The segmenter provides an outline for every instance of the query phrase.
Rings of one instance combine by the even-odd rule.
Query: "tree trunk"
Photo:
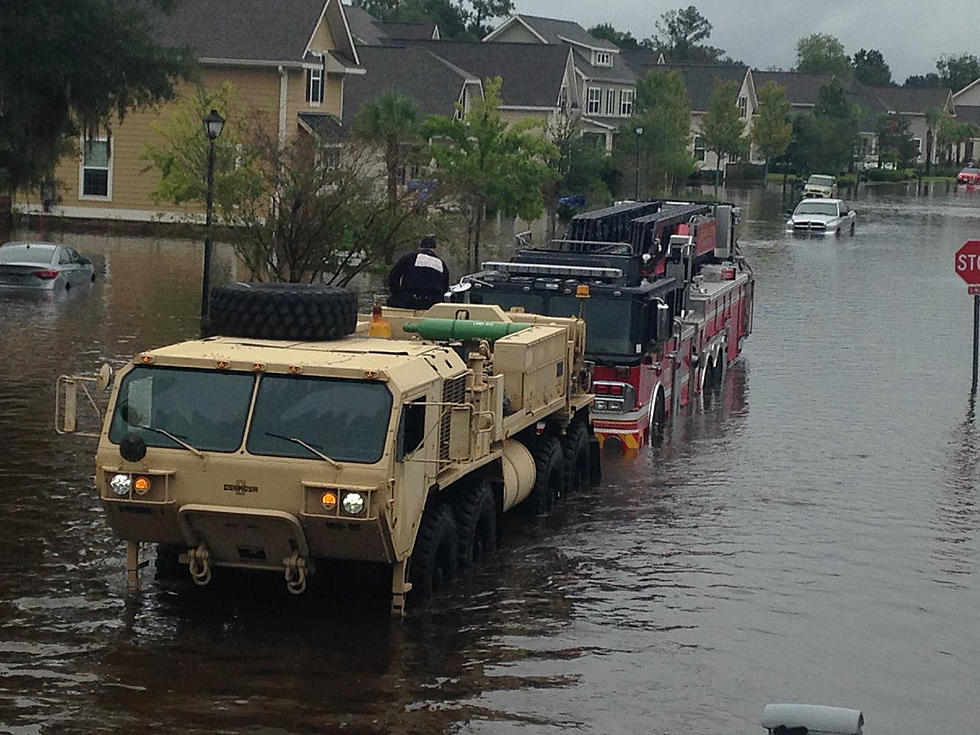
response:
[[[718,193],[719,179],[721,174],[720,163],[721,155],[722,155],[720,151],[716,151],[716,172],[714,186],[714,193],[717,198]]]
[[[476,224],[474,236],[474,254],[473,271],[480,269],[480,246],[482,226],[485,216],[485,205],[481,204],[477,209],[476,218]]]
[[[767,187],[768,165],[768,157],[764,160],[763,169],[763,188],[766,189]]]
[[[556,238],[557,228],[557,211],[556,200],[553,198],[549,198],[547,206],[547,223],[546,242],[550,243]]]
[[[11,238],[13,224],[12,209],[12,195],[0,194],[0,243],[8,242]]]
[[[933,139],[933,134],[931,130],[927,130],[926,141],[926,152],[925,173],[926,177],[931,175],[931,171]]]

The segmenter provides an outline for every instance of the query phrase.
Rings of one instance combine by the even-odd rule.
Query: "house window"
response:
[[[916,153],[921,156],[922,153],[922,139],[918,138],[912,138],[913,141],[916,147]]]
[[[567,88],[563,85],[560,90],[557,102],[558,108],[563,111],[565,110],[567,102]]]
[[[739,117],[744,119],[747,115],[747,98],[741,95],[738,99],[738,103]]]
[[[320,161],[323,167],[327,169],[334,169],[340,166],[341,155],[340,146],[336,145],[323,146],[319,153]]]
[[[589,88],[587,98],[587,114],[598,114],[601,110],[601,94],[602,90],[599,88]]]
[[[109,138],[96,138],[83,141],[83,154],[80,189],[82,198],[99,198],[106,199],[111,198],[111,148]]]
[[[593,65],[597,66],[612,67],[612,53],[600,51],[595,51],[593,55]]]
[[[324,101],[323,67],[314,69],[307,69],[306,84],[306,102],[313,106],[317,106]]]
[[[605,113],[607,115],[616,115],[616,106],[615,102],[616,98],[616,91],[612,89],[608,89],[606,92]]]
[[[706,156],[706,152],[704,140],[701,136],[696,136],[694,142],[694,155],[697,161],[705,161]]]
[[[622,90],[620,96],[620,116],[630,116],[633,111],[634,90],[629,89],[625,90]]]

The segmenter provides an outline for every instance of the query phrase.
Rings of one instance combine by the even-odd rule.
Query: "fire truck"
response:
[[[454,288],[454,300],[499,305],[505,309],[558,317],[581,316],[588,322],[586,356],[594,365],[592,390],[596,397],[592,418],[594,429],[604,445],[615,444],[634,450],[646,441],[659,438],[673,415],[705,392],[720,389],[726,369],[740,357],[743,341],[752,331],[754,277],[737,244],[738,209],[734,204],[659,200],[626,203],[574,216],[565,237],[542,249],[520,236],[516,255],[508,262],[484,262],[480,271],[466,276]]]

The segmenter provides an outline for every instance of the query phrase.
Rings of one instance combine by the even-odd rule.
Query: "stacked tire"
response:
[[[211,291],[207,324],[201,326],[205,337],[217,335],[258,339],[312,341],[318,341],[338,339],[355,331],[357,320],[357,296],[354,292],[338,287],[280,283],[237,283],[215,287]]]

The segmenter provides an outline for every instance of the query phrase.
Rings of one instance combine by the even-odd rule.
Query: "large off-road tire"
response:
[[[452,505],[458,540],[458,564],[460,571],[464,571],[479,563],[489,554],[496,550],[497,534],[497,510],[492,487],[486,479],[480,478],[468,483],[456,497]]]
[[[564,460],[565,486],[566,492],[573,492],[587,487],[590,482],[591,474],[591,456],[589,444],[590,439],[588,427],[584,421],[575,420],[570,423],[562,440],[562,447]]]
[[[357,321],[357,295],[353,292],[337,287],[276,283],[238,283],[215,287],[211,291],[208,322],[204,327],[205,334],[252,338],[315,341],[337,339],[353,332]]]
[[[178,558],[181,551],[185,547],[175,544],[159,543],[156,548],[156,557],[154,562],[155,576],[156,581],[169,582],[178,581],[185,578],[189,579],[187,566],[179,563]]]
[[[553,436],[546,435],[538,438],[533,451],[536,473],[535,482],[527,501],[533,512],[538,516],[550,512],[556,501],[564,491],[565,485],[565,465],[564,454],[559,440]]]
[[[410,564],[411,595],[414,599],[422,601],[430,599],[432,595],[456,579],[458,569],[457,530],[453,514],[448,504],[436,503],[425,510],[417,536]]]

